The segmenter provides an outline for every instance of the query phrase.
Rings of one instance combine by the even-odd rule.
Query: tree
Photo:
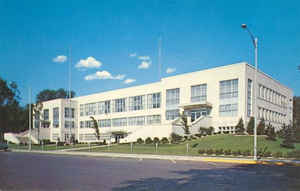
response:
[[[16,127],[20,106],[19,105],[19,93],[16,82],[9,83],[0,77],[0,141],[3,141],[4,137],[4,133],[10,131],[12,127]]]
[[[187,115],[184,114],[180,114],[179,119],[178,123],[177,121],[175,125],[178,126],[179,126],[183,129],[185,137],[186,138],[188,139],[189,138],[191,133],[190,134],[190,129],[188,123],[188,119]]]
[[[98,141],[100,140],[100,134],[97,121],[93,116],[90,116],[91,120],[92,118],[93,123],[93,127],[95,130],[95,135]]]
[[[241,135],[243,135],[245,132],[244,123],[242,118],[240,118],[238,123],[235,128],[235,130],[236,134]]]
[[[281,148],[282,147],[291,148],[295,148],[294,143],[294,134],[292,126],[287,126],[287,128],[285,128],[285,131],[283,135],[284,137],[284,139],[281,145],[280,143]]]
[[[274,127],[272,127],[272,126],[269,122],[269,126],[268,124],[266,131],[266,136],[267,134],[266,140],[276,141],[276,135]]]
[[[296,127],[300,127],[300,96],[294,96],[293,101],[293,116],[294,124]]]
[[[265,133],[265,122],[263,118],[262,118],[259,123],[257,127],[257,135],[264,135]]]
[[[47,89],[43,90],[37,94],[36,99],[37,102],[41,102],[55,99],[62,98],[68,98],[69,92],[61,88],[57,90],[53,90]],[[72,99],[75,95],[75,92],[73,91],[71,91],[71,97]]]
[[[251,135],[255,134],[254,133],[254,117],[250,117],[250,119],[247,125],[247,133]]]

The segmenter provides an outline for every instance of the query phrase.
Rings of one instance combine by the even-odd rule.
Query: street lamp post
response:
[[[255,50],[255,67],[254,84],[253,93],[254,97],[253,102],[253,107],[254,125],[254,160],[257,160],[257,127],[256,122],[257,124],[256,105],[256,88],[257,80],[258,62],[257,57],[258,51],[257,53],[258,45],[258,38],[254,36],[250,30],[248,28],[246,24],[242,24],[241,27],[246,30],[249,34],[252,40]]]

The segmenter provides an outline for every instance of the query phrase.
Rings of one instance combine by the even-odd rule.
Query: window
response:
[[[149,115],[151,116],[147,116],[147,124],[151,125],[154,124],[161,124],[161,115]]]
[[[114,112],[125,112],[126,110],[126,98],[122,98],[120,99],[115,99],[114,102]]]
[[[84,121],[80,121],[80,128],[84,128]]]
[[[59,109],[60,108],[57,107],[53,108],[53,126],[54,128],[58,128],[59,126]]]
[[[143,110],[144,108],[145,100],[145,96],[143,95],[139,96],[137,96],[131,97],[129,99],[129,109],[130,111]]]
[[[166,107],[169,108],[175,108],[173,107],[177,108],[177,106],[180,102],[180,89],[178,88],[174,89],[168,89],[166,92]]]
[[[179,110],[177,109],[173,110],[167,110],[166,113],[166,120],[173,120],[177,118],[178,116],[179,118]]]
[[[65,107],[65,118],[74,118],[75,114],[75,110],[76,109],[72,108]]]
[[[104,112],[107,114],[108,113],[110,113],[110,101],[105,101],[105,108]]]
[[[103,120],[99,120],[98,123],[100,128],[105,127],[111,127],[111,120],[109,119],[105,119]]]
[[[74,121],[65,121],[65,128],[74,128],[75,126]]]
[[[199,85],[193,86],[191,88],[191,102],[195,102],[206,101],[207,99],[207,84],[203,84]]]
[[[234,79],[232,80],[220,81],[220,99],[225,99],[238,97],[238,79]]]
[[[80,104],[80,116],[84,116],[84,105],[82,104]]]
[[[136,117],[132,117],[128,118],[128,125],[131,126],[138,126],[145,125],[145,116],[140,116]]]
[[[161,94],[159,93],[154,93],[152,94],[148,94],[148,109],[156,108],[160,108],[161,96]]]
[[[43,112],[44,120],[47,121],[49,120],[49,109],[44,109]]]
[[[252,112],[251,110],[253,109],[251,109],[252,105],[252,80],[250,79],[248,79],[247,95],[247,116],[250,117]]]
[[[121,126],[127,126],[127,118],[114,118],[116,119],[112,119],[112,126],[116,127]]]
[[[219,112],[220,116],[237,116],[238,106],[238,104],[227,104],[223,105],[220,105],[219,108]]]

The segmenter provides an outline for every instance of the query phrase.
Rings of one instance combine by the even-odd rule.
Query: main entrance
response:
[[[207,109],[201,109],[199,110],[191,110],[190,113],[191,118],[191,122],[195,121],[197,119],[202,116],[206,116],[208,113]]]

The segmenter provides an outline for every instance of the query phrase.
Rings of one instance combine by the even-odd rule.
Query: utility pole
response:
[[[159,80],[161,80],[162,76],[162,71],[161,58],[162,52],[161,48],[162,44],[162,38],[160,35],[158,43],[158,60],[159,74]]]

